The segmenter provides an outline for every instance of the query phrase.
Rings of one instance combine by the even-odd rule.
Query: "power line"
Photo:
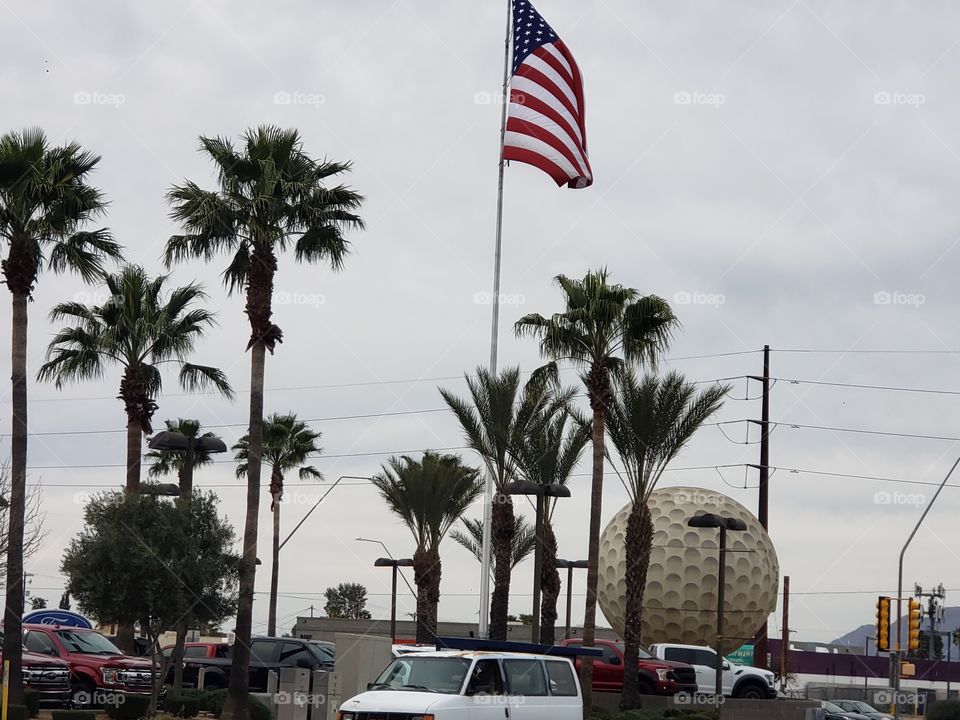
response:
[[[939,349],[935,350],[913,349],[819,349],[771,348],[771,352],[803,354],[915,354],[938,355],[960,355],[960,350],[945,350]]]
[[[804,384],[808,385],[862,389],[903,392],[927,394],[948,395],[953,396],[960,395],[960,391],[956,390],[944,390],[924,388],[916,388],[897,386],[876,385],[808,380],[787,378],[770,378],[792,384]]]

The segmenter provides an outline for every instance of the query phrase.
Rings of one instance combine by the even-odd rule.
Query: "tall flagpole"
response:
[[[512,0],[507,0],[507,19],[504,46],[504,62],[501,101],[500,153],[499,160],[497,209],[492,306],[490,358],[489,368],[492,375],[497,374],[500,289],[504,171],[504,149],[507,114],[510,61],[512,12]],[[490,574],[491,564],[491,532],[494,477],[488,472],[486,478],[483,532],[482,536],[479,617],[479,633],[481,638],[487,638],[489,633]]]

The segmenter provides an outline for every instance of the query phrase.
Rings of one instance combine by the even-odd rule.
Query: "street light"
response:
[[[397,576],[399,567],[412,567],[414,563],[412,559],[396,559],[392,558],[378,558],[373,565],[376,567],[392,567],[391,602],[390,633],[393,644],[396,643],[396,624],[397,592]]]
[[[172,483],[141,483],[139,490],[140,495],[160,497],[178,497],[182,494],[179,485]]]
[[[149,440],[148,447],[155,450],[184,451],[182,489],[183,495],[189,498],[192,494],[195,451],[199,451],[208,454],[227,452],[227,447],[223,440],[216,437],[190,437],[178,431],[165,430],[157,433]],[[181,495],[180,490],[175,495]]]
[[[562,559],[556,559],[556,566],[559,568],[567,568],[567,591],[566,610],[565,639],[571,638],[571,616],[572,594],[572,586],[573,572],[574,568],[580,568],[585,569],[589,567],[589,561],[585,560],[574,561]]]
[[[380,540],[361,537],[358,537],[354,540],[364,542],[378,544],[384,549],[390,559],[395,559],[389,548]],[[400,575],[411,594],[416,599],[417,597],[417,593],[410,584],[405,575],[400,570]]]
[[[728,531],[743,531],[747,529],[746,522],[737,518],[717,515],[712,513],[702,513],[688,519],[687,526],[695,528],[706,528],[719,529],[718,605],[717,610],[715,688],[715,700],[719,709],[722,695],[723,656],[721,650],[721,645],[723,634],[723,624],[726,556],[726,535]]]
[[[556,483],[542,484],[524,480],[518,480],[506,484],[503,489],[503,493],[509,495],[536,496],[535,519],[534,577],[532,620],[531,627],[532,642],[539,643],[540,627],[540,608],[542,557],[542,542],[544,515],[544,497],[570,497],[571,493],[568,487]]]

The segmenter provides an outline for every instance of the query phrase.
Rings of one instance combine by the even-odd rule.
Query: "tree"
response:
[[[515,515],[511,551],[511,569],[515,568],[518,564],[531,555],[535,547],[535,529],[522,515]],[[462,518],[461,522],[465,530],[454,529],[450,534],[451,538],[474,556],[478,561],[482,561],[482,546],[483,524],[482,519]]]
[[[68,577],[67,589],[85,612],[101,622],[139,623],[151,640],[154,659],[154,701],[171,662],[167,658],[158,673],[159,635],[185,614],[209,623],[217,623],[234,613],[236,605],[235,589],[239,559],[231,551],[234,538],[232,527],[217,514],[217,502],[214,494],[195,494],[190,503],[176,503],[154,496],[116,492],[103,494],[89,501],[84,510],[85,528],[71,542],[63,557],[60,570]]]
[[[31,598],[31,610],[39,610],[47,608],[47,603],[46,599],[38,596]]]
[[[156,399],[162,391],[162,367],[168,364],[179,366],[179,385],[188,392],[214,389],[232,400],[233,393],[224,373],[218,368],[190,363],[186,360],[207,330],[215,324],[214,313],[196,305],[208,296],[196,282],[164,292],[168,276],[162,275],[152,278],[139,266],[128,265],[116,273],[103,276],[108,298],[101,305],[87,305],[77,302],[58,303],[50,312],[51,321],[69,320],[77,324],[60,329],[49,345],[47,357],[38,374],[38,380],[54,381],[59,389],[67,382],[101,379],[107,366],[116,365],[123,369],[118,398],[123,401],[127,418],[127,492],[139,492],[141,469],[142,435],[152,433],[152,417],[157,408]]]
[[[280,328],[271,321],[273,286],[278,254],[292,248],[297,262],[328,262],[335,271],[341,267],[349,248],[343,230],[364,227],[356,212],[363,198],[345,186],[326,187],[327,181],[350,169],[348,164],[314,160],[304,152],[298,131],[263,126],[244,134],[240,151],[226,138],[201,137],[201,148],[218,169],[219,188],[209,192],[192,181],[172,188],[168,193],[173,218],[182,224],[185,233],[169,238],[165,254],[166,264],[200,258],[208,261],[221,252],[233,256],[223,276],[230,292],[244,291],[251,334],[247,347],[251,352],[249,431],[250,456],[238,611],[229,698],[224,709],[224,720],[247,720],[247,698],[257,542],[263,432],[263,398],[265,353],[283,340]]]
[[[8,513],[6,588],[2,656],[10,662],[10,704],[23,704],[21,626],[24,604],[23,568],[28,432],[27,372],[28,306],[40,274],[44,268],[56,274],[71,270],[88,283],[99,277],[105,260],[120,258],[121,248],[106,229],[86,230],[87,224],[104,214],[106,203],[100,191],[88,184],[89,177],[101,159],[72,142],[61,146],[51,146],[44,132],[37,127],[0,136],[0,242],[7,243],[7,254],[0,266],[12,300],[11,345],[11,482]]]
[[[547,317],[535,313],[524,316],[514,325],[517,336],[530,336],[539,340],[541,356],[550,361],[536,374],[557,380],[558,362],[568,362],[581,369],[581,378],[587,390],[591,411],[592,475],[590,509],[587,584],[583,638],[585,646],[592,646],[595,639],[599,546],[605,449],[605,417],[612,395],[611,378],[621,374],[626,366],[642,363],[654,368],[658,358],[667,347],[678,322],[667,302],[656,295],[642,296],[634,289],[610,283],[607,269],[589,272],[580,280],[560,275],[555,279],[564,295],[564,310]],[[580,670],[584,717],[589,718],[592,711],[593,659],[586,656]]]
[[[46,516],[42,508],[43,487],[38,483],[27,488],[25,497],[23,543],[22,558],[26,560],[33,556],[39,551],[46,536],[44,525]],[[0,570],[6,569],[9,531],[8,514],[6,510],[0,510]],[[0,497],[9,498],[11,494],[11,473],[9,464],[3,462],[0,466]]]
[[[280,536],[280,511],[285,473],[296,469],[301,480],[312,479],[322,480],[324,476],[313,466],[304,464],[310,456],[319,455],[323,450],[317,445],[322,433],[313,430],[305,423],[298,420],[294,413],[283,414],[273,414],[264,422],[262,460],[271,467],[270,495],[273,518],[272,557],[272,569],[267,634],[275,637],[279,568]],[[250,453],[250,436],[243,436],[234,447],[237,463],[237,476],[242,478],[248,472]]]
[[[69,591],[65,591],[62,595],[58,605],[58,609],[70,611],[71,607],[70,596]]]
[[[180,450],[166,449],[162,450],[152,450],[144,456],[152,462],[148,471],[148,477],[155,479],[164,478],[174,474],[177,478],[182,498],[189,498],[192,493],[192,485],[188,477],[185,473],[187,450]],[[200,433],[201,426],[199,420],[179,418],[175,421],[169,420],[164,421],[166,430],[179,433],[190,439],[221,439],[215,433],[209,432]],[[197,447],[193,453],[193,470],[208,465],[214,461],[210,452]]]
[[[522,478],[540,485],[566,485],[590,438],[590,425],[568,408],[576,391],[569,389],[558,396],[559,402],[535,422],[517,450],[516,461]],[[540,644],[554,645],[558,598],[560,591],[560,576],[557,566],[557,541],[552,521],[557,498],[548,496],[544,500],[544,514],[541,543],[541,597]]]
[[[489,635],[491,639],[506,640],[512,554],[514,525],[512,497],[502,490],[510,482],[516,479],[515,451],[521,444],[531,422],[548,407],[552,397],[543,383],[532,383],[522,386],[518,367],[504,369],[498,376],[478,367],[475,377],[465,376],[471,400],[466,401],[441,388],[441,394],[461,425],[467,445],[481,457],[487,472],[493,479],[496,490],[491,511],[491,554],[494,560],[494,587],[490,611]]]
[[[483,491],[479,470],[464,465],[459,457],[426,451],[420,461],[407,456],[393,457],[371,481],[389,508],[408,528],[414,537],[416,547],[413,555],[415,582],[417,586],[416,643],[436,643],[437,617],[442,569],[439,547],[444,536]]]
[[[334,587],[328,587],[325,592],[326,601],[325,610],[328,617],[333,618],[364,619],[370,619],[372,614],[366,609],[367,597],[367,590],[364,585],[357,583],[341,583]]]
[[[187,473],[187,450],[162,449],[149,451],[145,457],[153,461],[147,473],[150,478],[163,478],[173,474],[177,475],[180,491],[179,503],[191,503],[193,488],[193,472]],[[184,668],[182,661],[187,632],[192,618],[186,614],[180,617],[176,625],[176,637],[174,649],[171,655],[174,671],[173,694],[179,694],[182,690]],[[198,420],[181,418],[175,421],[165,420],[166,430],[179,433],[190,439],[220,439],[215,433],[207,432],[200,434],[200,424]],[[192,469],[213,463],[212,453],[199,447],[194,447],[192,455]]]
[[[705,388],[698,393],[695,385],[686,381],[680,373],[672,372],[661,378],[651,375],[640,378],[630,369],[616,378],[614,396],[608,412],[607,425],[611,441],[618,451],[627,479],[626,487],[631,500],[625,539],[626,583],[624,626],[624,679],[621,707],[628,710],[639,707],[639,653],[643,598],[652,547],[654,529],[647,502],[666,468],[703,424],[720,409],[730,386],[718,385]]]

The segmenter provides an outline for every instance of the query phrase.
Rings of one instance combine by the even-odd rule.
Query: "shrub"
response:
[[[229,692],[227,688],[201,692],[197,698],[198,709],[209,712],[219,717],[222,713]],[[248,708],[250,720],[271,720],[272,716],[269,708],[262,702],[252,695],[248,695]],[[184,691],[185,696],[188,691]]]
[[[9,704],[7,710],[7,720],[28,720],[28,708],[24,705],[17,705]]]
[[[196,716],[200,709],[201,701],[198,692],[190,696],[185,692],[180,695],[175,695],[171,693],[166,696],[163,703],[163,710],[172,715],[182,718],[192,718]]]
[[[945,701],[937,701],[929,706],[925,716],[926,720],[960,720],[960,701],[951,700]]]
[[[139,720],[145,717],[150,713],[151,707],[151,699],[150,695],[135,694],[129,693],[117,694],[116,702],[108,704],[105,709],[106,713],[111,720]]]
[[[96,720],[96,712],[89,710],[67,709],[56,709],[51,711],[52,720]]]
[[[26,706],[28,714],[30,718],[38,718],[40,711],[40,703],[41,697],[39,691],[38,691],[27,688],[24,689],[24,705]]]

